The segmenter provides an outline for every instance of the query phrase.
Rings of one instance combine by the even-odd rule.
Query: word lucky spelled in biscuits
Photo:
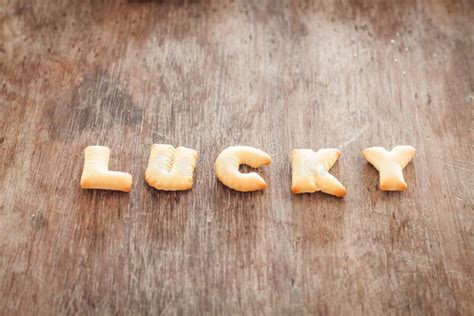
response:
[[[329,172],[341,155],[341,151],[334,148],[324,148],[315,152],[311,149],[293,149],[290,156],[292,173],[291,192],[295,194],[304,193],[311,193],[319,191],[342,198],[346,193],[346,189],[339,180],[332,176]],[[198,151],[181,146],[176,148],[171,145],[163,144],[152,144],[149,160],[145,175],[145,179],[148,184],[158,190],[174,191],[191,189],[193,185],[193,177],[198,158]],[[264,179],[256,172],[243,173],[239,170],[239,166],[244,164],[254,168],[258,168],[271,164],[272,158],[262,150],[247,146],[232,146],[223,150],[216,159],[214,167],[217,178],[226,186],[237,191],[246,192],[264,190],[268,187]],[[109,170],[110,148],[102,146],[87,146],[84,151],[84,166],[80,184],[83,189],[98,189],[130,192],[132,188],[132,175],[128,173]],[[390,152],[381,147],[373,147],[364,149],[362,153],[365,159],[379,171],[379,186],[381,190],[390,191],[404,191],[407,187],[402,171],[405,167],[415,156],[415,148],[411,146],[395,146]]]

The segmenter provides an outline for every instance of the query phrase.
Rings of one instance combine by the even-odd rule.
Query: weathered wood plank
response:
[[[5,0],[0,2],[0,149],[0,314],[128,314],[144,313],[189,314],[349,314],[473,314],[473,240],[472,133],[474,9],[473,1],[424,0],[412,1],[38,1]],[[348,188],[348,195],[342,200],[321,194],[291,196],[289,150],[303,148],[339,147],[344,153],[332,172]],[[147,186],[143,176],[152,142],[189,146],[200,152],[193,191],[173,193],[159,192]],[[268,191],[249,194],[230,191],[216,180],[212,165],[221,149],[234,144],[252,145],[271,153],[274,163],[260,170],[269,183]],[[112,148],[111,168],[131,172],[135,179],[131,194],[80,190],[79,185],[84,147],[93,143]],[[362,159],[361,149],[375,145],[389,147],[407,143],[417,147],[417,158],[404,170],[409,187],[404,193],[387,193],[377,190],[377,171]]]

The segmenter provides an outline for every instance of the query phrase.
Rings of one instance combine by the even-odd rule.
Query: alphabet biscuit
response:
[[[114,171],[109,171],[108,167],[110,158],[110,150],[108,147],[100,146],[89,146],[84,149],[85,159],[84,166],[80,184],[83,189],[92,189],[115,190],[119,191],[130,192],[132,187],[132,177],[129,173]]]
[[[151,149],[150,156],[145,175],[146,182],[151,186],[159,190],[166,190],[170,191],[185,190],[191,189],[193,185],[193,174],[198,157],[197,151],[182,146],[175,148],[173,146],[164,144],[152,144]]]
[[[266,189],[267,185],[265,181],[261,176],[254,172],[248,173],[241,173],[238,167],[242,164],[246,164],[253,168],[258,168],[262,166],[270,164],[272,160],[270,156],[261,150],[256,148],[245,146],[233,146],[227,148],[219,154],[215,162],[215,171],[218,178],[223,184],[235,190],[243,192],[262,190]]]
[[[416,151],[414,147],[410,146],[395,146],[390,152],[381,147],[374,147],[363,149],[363,157],[369,162],[379,171],[380,177],[380,181],[379,186],[381,190],[392,191],[404,191],[407,187],[402,171],[409,162],[414,158]]]
[[[310,149],[296,149],[291,152],[292,178],[292,184],[291,191],[296,194],[303,193],[311,193],[319,191],[336,196],[342,197],[346,194],[346,190],[342,184],[333,176],[328,172],[334,165],[342,153],[337,149],[329,148],[327,149],[321,149],[316,152]]]

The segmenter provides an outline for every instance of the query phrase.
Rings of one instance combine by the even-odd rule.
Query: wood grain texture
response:
[[[0,314],[325,314],[473,314],[474,240],[472,228],[473,214],[472,110],[474,89],[474,4],[471,0],[289,1],[41,1],[1,0],[0,5],[0,191]],[[332,172],[349,192],[343,200],[319,193],[296,196],[290,194],[290,149],[336,147],[344,152]],[[153,142],[187,146],[200,152],[192,192],[159,192],[146,185],[144,177],[150,146]],[[231,191],[218,182],[213,173],[213,161],[223,148],[236,144],[256,146],[272,155],[273,164],[260,170],[270,187],[267,191],[248,194]],[[111,169],[129,172],[134,176],[134,189],[130,194],[79,189],[84,147],[95,144],[111,147]],[[404,193],[384,193],[377,189],[378,173],[361,156],[362,149],[369,146],[391,147],[405,143],[417,147],[417,158],[403,171],[409,187]]]

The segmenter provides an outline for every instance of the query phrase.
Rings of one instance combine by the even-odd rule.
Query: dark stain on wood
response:
[[[112,81],[115,80],[103,71],[99,71],[86,76],[80,85],[72,91],[71,100],[66,101],[62,100],[53,106],[45,110],[42,121],[49,123],[49,133],[53,139],[67,141],[74,137],[76,133],[88,132],[98,130],[110,130],[115,126],[123,127],[139,125],[142,119],[142,110],[135,104],[133,104],[132,99],[127,90],[116,83]]]

